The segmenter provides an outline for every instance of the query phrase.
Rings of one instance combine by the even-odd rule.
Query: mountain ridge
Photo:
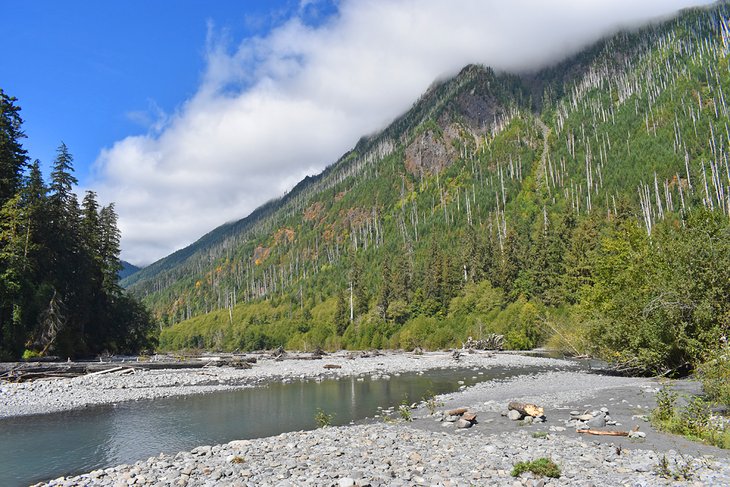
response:
[[[486,329],[515,332],[507,343],[520,349],[546,339],[536,323],[555,322],[575,323],[565,310],[587,310],[606,296],[598,296],[602,268],[611,265],[603,240],[617,237],[618,221],[640,226],[650,241],[670,227],[687,228],[692,208],[730,213],[730,170],[724,180],[730,136],[725,93],[730,93],[728,78],[728,2],[720,2],[709,8],[686,10],[672,20],[613,35],[550,68],[517,76],[470,64],[453,78],[433,85],[402,115],[382,131],[362,140],[319,175],[306,178],[281,199],[266,204],[244,219],[210,233],[175,257],[142,271],[125,283],[148,303],[167,326],[160,337],[163,346],[173,348],[351,347],[451,346]]]

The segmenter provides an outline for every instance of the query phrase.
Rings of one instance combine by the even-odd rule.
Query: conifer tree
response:
[[[9,96],[0,88],[0,205],[2,205],[16,194],[21,187],[23,171],[27,163],[27,153],[20,140],[26,137],[22,129],[22,120],[20,116],[20,107],[16,105],[17,98]]]
[[[349,324],[349,317],[348,319],[349,307],[344,293],[341,289],[337,295],[337,300],[334,319],[337,335],[342,336],[346,329]]]

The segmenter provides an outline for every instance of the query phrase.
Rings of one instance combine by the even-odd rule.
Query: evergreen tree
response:
[[[24,335],[20,304],[24,285],[23,262],[23,257],[22,208],[20,204],[20,196],[17,195],[4,203],[0,209],[0,355],[16,355],[21,352]]]
[[[13,197],[21,187],[23,171],[27,163],[27,151],[22,147],[21,140],[26,137],[22,129],[22,120],[20,116],[20,107],[15,104],[16,98],[9,96],[0,88],[0,206]]]
[[[337,300],[334,320],[337,334],[342,337],[349,324],[349,306],[346,299],[345,294],[341,289],[337,295]]]
[[[121,234],[117,224],[118,219],[113,203],[102,208],[99,215],[100,233],[100,247],[99,251],[102,263],[103,285],[108,294],[117,294],[122,291],[118,283],[118,276],[123,267],[119,257],[120,253],[120,248]]]
[[[388,260],[386,258],[381,265],[381,284],[378,296],[377,303],[378,309],[381,316],[384,320],[387,320],[387,314],[389,305],[393,298],[393,287],[392,283],[393,277]]]
[[[354,311],[357,318],[364,315],[369,311],[369,303],[370,297],[364,278],[362,266],[359,260],[355,259],[351,273],[351,282],[353,287],[354,301]]]

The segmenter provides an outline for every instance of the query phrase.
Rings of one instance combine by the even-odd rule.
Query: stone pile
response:
[[[447,423],[454,423],[457,428],[462,429],[470,428],[477,423],[476,419],[478,414],[473,410],[466,408],[457,408],[452,410],[444,411],[436,420]]]
[[[593,434],[613,434],[620,437],[619,432],[612,430],[600,430],[608,426],[621,426],[621,424],[611,418],[607,407],[603,407],[598,410],[580,412],[575,410],[570,412],[570,419],[565,421],[566,426],[574,428],[578,432],[589,432]],[[634,439],[646,438],[646,433],[638,430],[638,426],[628,431],[621,432],[621,435]]]
[[[566,426],[575,428],[577,431],[598,428],[602,428],[608,426],[620,426],[621,424],[613,420],[609,414],[608,408],[603,407],[598,410],[580,412],[575,410],[570,412],[570,419],[565,421]]]
[[[526,425],[536,423],[541,423],[546,421],[546,418],[544,414],[544,409],[534,404],[526,403],[513,402],[509,403],[507,411],[502,413],[502,415],[507,417],[513,421],[522,421],[522,423]]]

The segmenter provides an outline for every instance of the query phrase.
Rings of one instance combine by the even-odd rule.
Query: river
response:
[[[382,408],[397,406],[404,402],[418,402],[428,393],[440,394],[456,391],[462,385],[536,372],[544,369],[533,367],[516,368],[460,369],[437,369],[424,373],[410,373],[384,378],[352,378],[318,381],[296,381],[240,390],[125,403],[43,415],[9,418],[0,420],[0,486],[24,485],[54,478],[137,461],[156,455],[192,449],[196,446],[275,435],[285,432],[315,428],[315,415],[318,408],[333,416],[332,425],[341,425],[375,418]]]

